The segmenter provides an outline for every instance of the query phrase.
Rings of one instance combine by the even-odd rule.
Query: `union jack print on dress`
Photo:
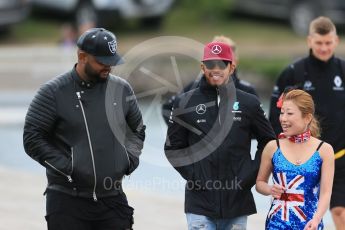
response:
[[[281,172],[277,173],[278,182],[273,178],[274,183],[283,186],[287,190],[281,195],[280,199],[276,199],[273,201],[273,205],[267,217],[271,218],[273,214],[274,215],[280,210],[282,210],[281,215],[281,219],[285,221],[289,221],[289,216],[290,210],[302,221],[306,221],[306,216],[299,206],[304,206],[304,190],[297,190],[298,186],[304,182],[304,176],[298,175],[293,178],[288,184],[286,177],[286,173]]]

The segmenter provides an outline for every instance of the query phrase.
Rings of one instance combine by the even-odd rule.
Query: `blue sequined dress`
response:
[[[287,160],[281,151],[278,142],[278,148],[272,157],[273,171],[273,182],[283,186],[288,189],[282,194],[280,199],[274,199],[270,208],[266,221],[266,229],[288,229],[295,230],[304,229],[305,226],[312,218],[317,209],[320,189],[320,183],[322,160],[318,151],[322,143],[320,145],[308,161],[300,165],[295,165]],[[317,229],[323,229],[323,223],[322,220]]]

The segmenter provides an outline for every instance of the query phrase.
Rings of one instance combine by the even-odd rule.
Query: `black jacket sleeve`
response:
[[[52,142],[54,133],[54,128],[57,121],[56,106],[54,95],[54,88],[52,84],[47,83],[38,91],[31,103],[27,112],[24,125],[23,140],[24,148],[27,154],[42,165],[46,167],[54,167],[54,169],[68,175],[71,170],[71,163],[70,154],[65,153]]]
[[[241,187],[245,189],[249,189],[255,184],[257,175],[260,165],[261,158],[262,152],[266,144],[271,140],[275,139],[275,135],[273,130],[267,118],[266,117],[264,112],[259,101],[257,101],[251,112],[253,115],[252,117],[253,121],[251,125],[251,132],[253,136],[258,142],[257,149],[254,160],[252,162],[252,168],[248,169],[247,176],[242,179]]]
[[[126,103],[127,107],[126,112],[126,120],[127,126],[125,143],[126,151],[127,149],[130,165],[126,174],[129,175],[138,167],[139,163],[139,157],[143,148],[143,144],[145,139],[145,131],[146,127],[143,123],[142,115],[139,109],[137,101],[133,91],[131,87],[127,84],[127,90]]]
[[[185,180],[193,180],[193,165],[179,166],[175,165],[173,158],[174,159],[188,155],[189,144],[188,141],[188,131],[181,123],[181,118],[178,114],[180,97],[176,97],[173,108],[172,107],[170,118],[168,124],[167,136],[164,148],[166,157],[172,165]]]
[[[293,80],[293,73],[294,75],[293,66],[291,65],[288,67],[281,73],[276,82],[276,84],[273,89],[272,95],[271,96],[270,105],[269,120],[276,135],[277,135],[282,132],[281,126],[279,120],[280,113],[280,109],[278,108],[277,107],[277,102],[280,96],[288,86],[292,86],[294,85]]]

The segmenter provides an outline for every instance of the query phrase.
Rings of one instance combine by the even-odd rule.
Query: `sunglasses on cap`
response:
[[[219,68],[219,69],[223,70],[227,68],[228,64],[232,62],[229,61],[221,60],[206,60],[208,61],[204,61],[203,63],[207,69],[214,69],[217,65]]]

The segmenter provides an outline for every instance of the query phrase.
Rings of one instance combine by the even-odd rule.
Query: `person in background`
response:
[[[345,131],[345,91],[344,87],[345,75],[345,61],[335,56],[335,51],[339,43],[339,40],[335,26],[329,18],[321,16],[313,20],[310,24],[307,42],[309,49],[309,56],[300,59],[287,67],[280,75],[273,90],[270,107],[270,121],[277,135],[282,131],[281,127],[279,123],[279,117],[280,111],[279,106],[279,98],[285,89],[289,87],[303,89],[311,95],[315,103],[315,114],[320,121],[321,133],[320,139],[332,145],[335,153],[335,171],[333,188],[330,206],[333,219],[337,229],[342,229],[345,224]]]
[[[117,41],[115,35],[111,32],[102,28],[92,28],[80,36],[77,42],[77,49],[78,62],[71,70],[58,76],[41,87],[30,104],[25,120],[23,138],[24,147],[27,154],[36,161],[46,168],[48,183],[46,190],[46,219],[49,230],[106,230],[110,229],[123,230],[132,229],[133,219],[133,208],[129,205],[125,194],[122,188],[122,180],[125,175],[130,175],[137,167],[145,136],[145,126],[132,89],[126,81],[116,76],[110,74],[112,66],[120,65],[124,61],[117,52]]]
[[[236,88],[237,88],[244,91],[245,92],[258,96],[258,94],[255,89],[249,82],[242,80],[238,78],[238,72],[236,67],[234,71],[232,74],[232,78]],[[234,41],[230,38],[222,35],[218,35],[213,38],[213,41],[218,42],[226,43],[226,44],[230,45],[234,53],[233,61],[233,65],[237,67],[239,62],[238,56],[236,50],[236,45]],[[166,123],[168,123],[169,117],[170,112],[173,106],[176,95],[171,96],[167,101],[162,104],[162,111],[163,119],[164,119]],[[199,86],[200,79],[202,75],[199,75],[196,80],[191,82],[184,87],[182,91],[177,94],[184,93],[195,88]]]
[[[329,207],[334,173],[334,153],[331,145],[318,139],[319,133],[318,121],[314,116],[315,108],[311,95],[301,90],[295,89],[283,95],[280,117],[280,123],[283,131],[277,140],[270,141],[265,148],[262,154],[261,164],[256,183],[256,190],[260,193],[267,196],[270,195],[273,199],[266,221],[266,229],[292,229],[296,230],[323,229],[322,218]],[[272,173],[273,185],[268,184],[268,179]]]
[[[169,121],[166,142],[164,147],[166,156],[172,165],[186,181],[185,196],[185,211],[189,230],[213,230],[246,229],[247,221],[247,216],[256,213],[256,208],[251,188],[255,183],[262,151],[267,142],[274,139],[274,133],[270,124],[266,118],[257,97],[236,88],[232,76],[236,66],[233,63],[233,53],[231,48],[228,44],[220,42],[212,42],[205,45],[201,66],[203,74],[197,87],[176,97]],[[251,159],[251,141],[252,137],[258,141],[257,151],[254,160]]]
[[[67,49],[73,48],[76,46],[77,38],[77,34],[75,29],[71,24],[67,23],[61,26],[61,38],[60,43],[59,41],[61,47]]]

